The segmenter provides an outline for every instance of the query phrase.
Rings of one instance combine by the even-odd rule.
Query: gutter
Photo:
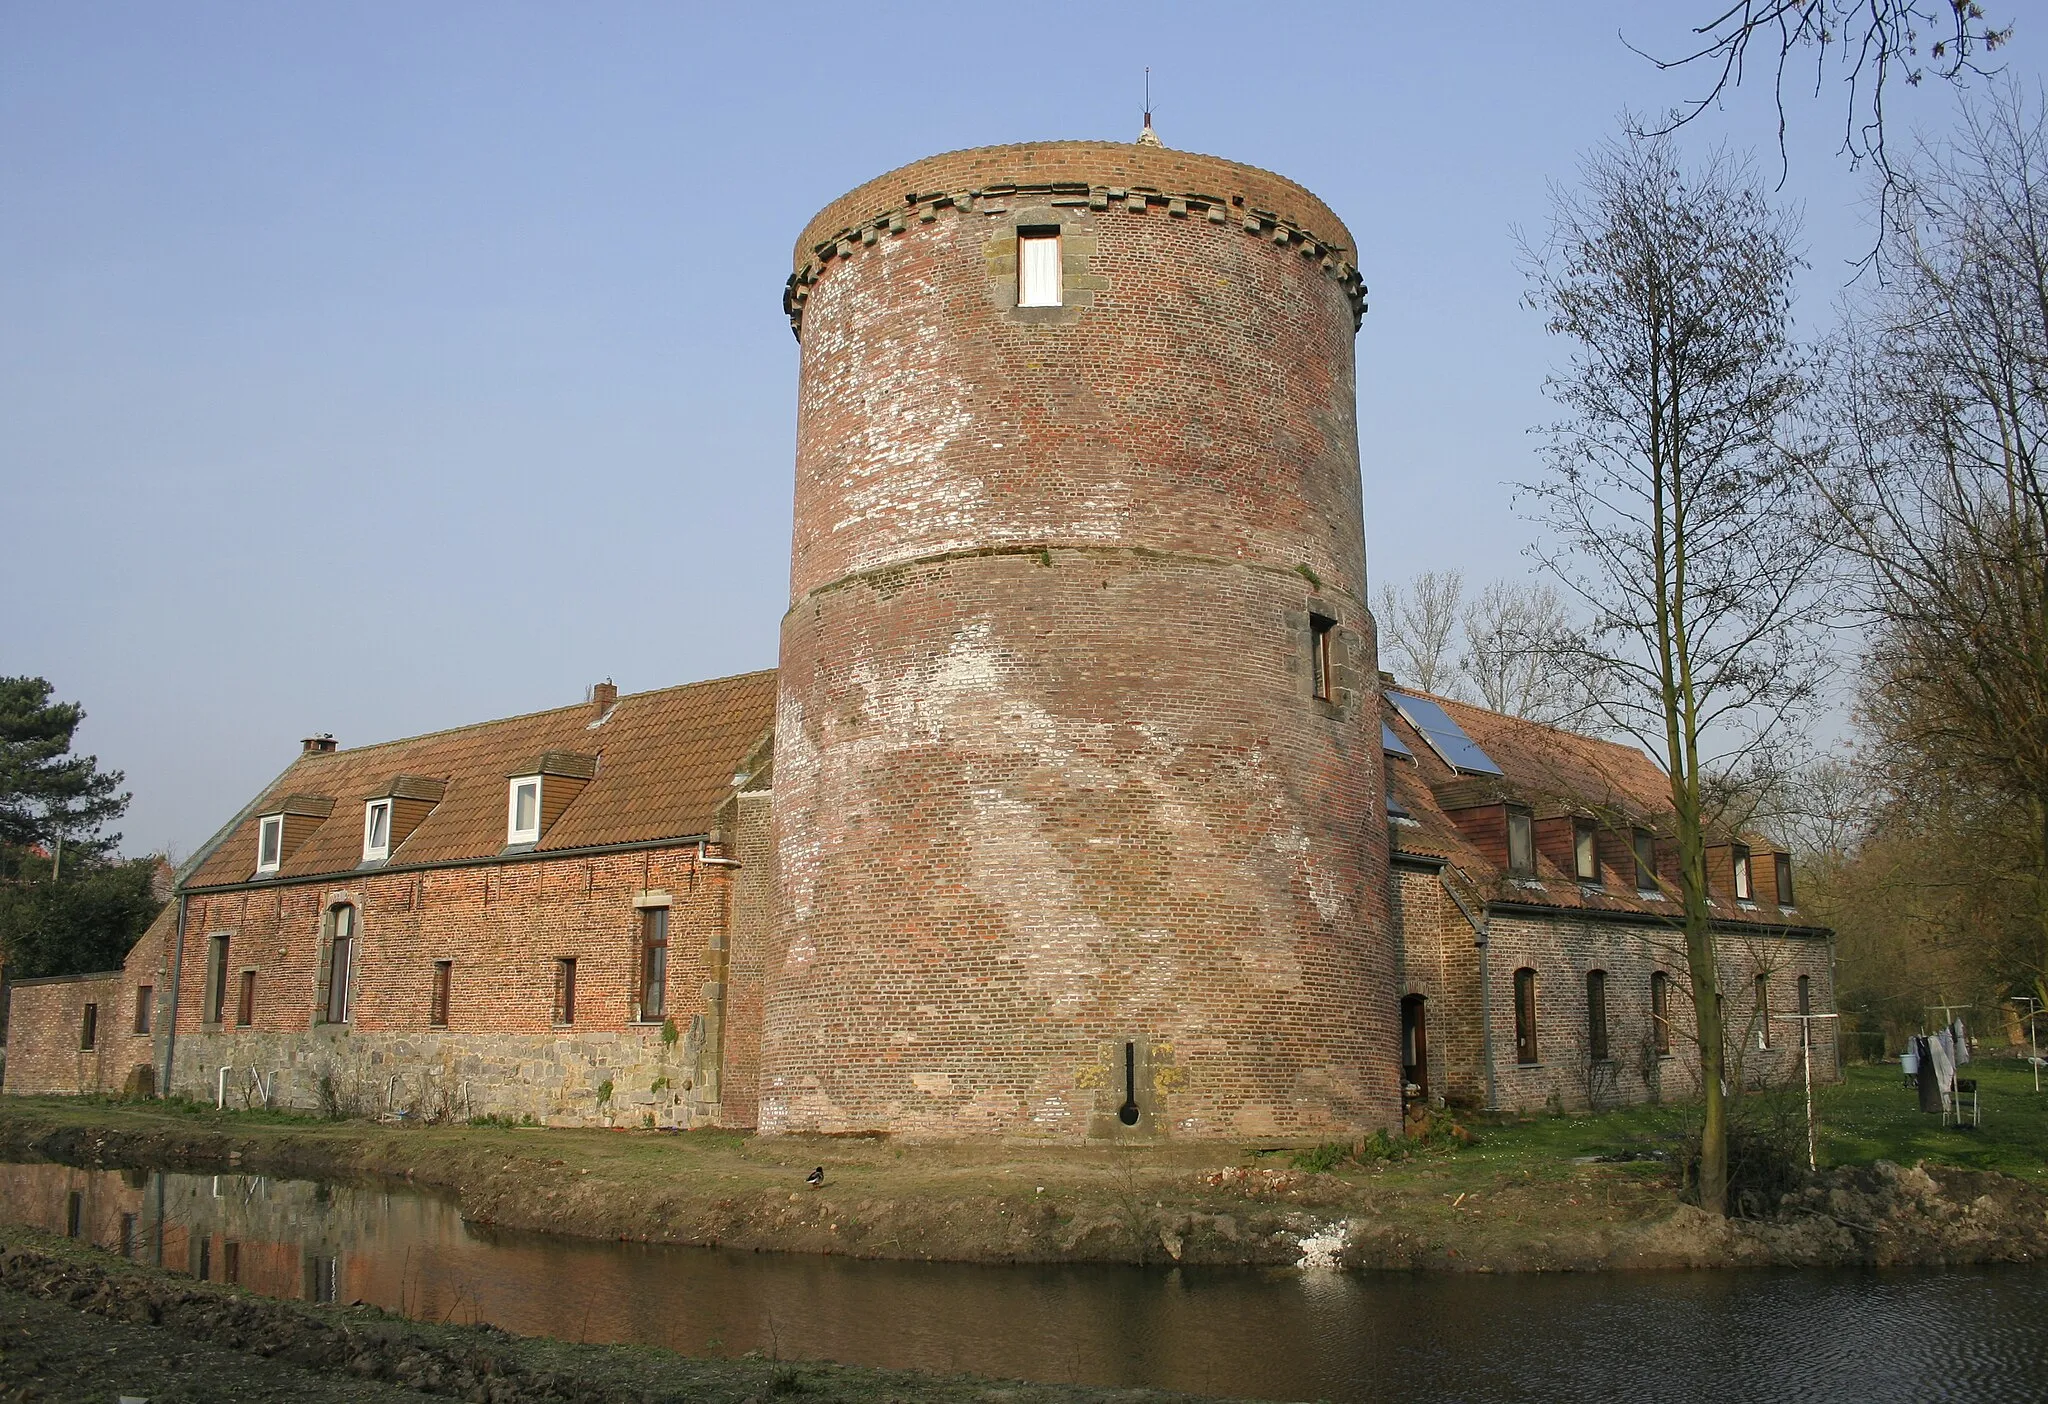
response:
[[[198,894],[215,895],[227,893],[267,891],[279,888],[342,882],[368,875],[404,874],[633,852],[665,848],[688,848],[710,842],[708,833],[649,840],[548,850],[534,850],[412,863],[389,863],[309,874],[197,886],[183,890]],[[706,858],[706,865],[738,867],[738,860]]]
[[[1452,884],[1447,874],[1448,865],[1438,870],[1438,880],[1444,891],[1473,929],[1478,957],[1480,984],[1482,1059],[1485,1070],[1487,1093],[1486,1109],[1490,1112],[1498,1110],[1497,1076],[1494,1055],[1489,952],[1489,929],[1485,918],[1474,910]]]

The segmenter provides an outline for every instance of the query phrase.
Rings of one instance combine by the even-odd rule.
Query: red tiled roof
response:
[[[246,882],[254,876],[259,820],[292,794],[333,798],[333,812],[280,866],[277,879],[348,873],[362,862],[363,800],[387,792],[394,775],[426,777],[447,782],[442,800],[390,855],[386,866],[478,860],[496,855],[506,847],[507,777],[549,750],[598,755],[597,773],[541,838],[540,852],[698,836],[711,830],[715,809],[731,794],[733,773],[773,728],[776,674],[772,670],[621,697],[602,724],[594,727],[589,703],[385,743],[301,756],[187,881],[194,887]]]
[[[1502,777],[1464,777],[1443,760],[1385,698],[1382,717],[1414,754],[1414,762],[1389,757],[1394,797],[1414,823],[1394,825],[1391,845],[1397,853],[1444,859],[1460,868],[1489,900],[1595,911],[1632,912],[1675,917],[1675,903],[1640,898],[1629,881],[1624,888],[1584,886],[1539,851],[1534,881],[1511,879],[1459,831],[1448,810],[1504,800],[1529,806],[1541,817],[1562,812],[1585,813],[1617,828],[1641,826],[1667,836],[1671,831],[1669,788],[1664,773],[1640,748],[1581,735],[1411,688],[1395,688],[1436,702],[1502,770]],[[1764,902],[1743,906],[1717,898],[1710,907],[1718,919],[1800,925],[1800,919]]]

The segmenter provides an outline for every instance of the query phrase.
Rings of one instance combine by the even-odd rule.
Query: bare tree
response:
[[[1383,655],[1402,682],[1425,692],[1445,694],[1457,686],[1455,644],[1464,593],[1463,575],[1455,570],[1421,572],[1403,589],[1392,584],[1382,588],[1379,625]]]
[[[1705,92],[1641,134],[1666,135],[1714,108],[1757,67],[1770,74],[1776,106],[1781,167],[1785,160],[1787,86],[1806,82],[1804,61],[1810,59],[1813,88],[1818,93],[1832,66],[1846,89],[1841,153],[1853,161],[1873,163],[1888,189],[1895,179],[1885,143],[1888,89],[1897,81],[1916,88],[1930,75],[1958,89],[1987,71],[1983,61],[2011,39],[2014,26],[1993,24],[1974,0],[1723,0],[1723,8],[1691,31],[1697,42],[1688,52],[1661,58],[1629,45],[1661,69],[1702,70],[1709,76]]]
[[[1796,259],[1793,222],[1773,211],[1750,170],[1725,158],[1683,170],[1667,139],[1626,138],[1587,159],[1578,191],[1555,190],[1548,241],[1525,251],[1532,304],[1569,348],[1567,364],[1546,383],[1565,416],[1545,429],[1547,475],[1522,489],[1534,520],[1548,529],[1539,557],[1590,618],[1567,648],[1599,711],[1616,730],[1635,736],[1666,771],[1678,861],[1677,906],[1686,950],[1704,1097],[1699,1193],[1704,1208],[1727,1210],[1726,1056],[1705,861],[1713,779],[1770,750],[1818,695],[1822,673],[1805,625],[1819,610],[1814,574],[1822,552],[1797,506],[1802,466],[1783,446],[1807,386],[1788,328]]]
[[[1566,657],[1560,658],[1559,643],[1570,636],[1565,600],[1551,581],[1523,582],[1496,581],[1487,585],[1462,613],[1464,649],[1459,667],[1488,709],[1554,725],[1571,720],[1582,710]]]
[[[1882,286],[1866,290],[1849,319],[1838,365],[1836,405],[1845,446],[1840,469],[1822,480],[1835,523],[1860,571],[1874,636],[1861,719],[1885,758],[1892,788],[1917,813],[1946,813],[1975,834],[1979,879],[2011,886],[2031,937],[2009,955],[2012,976],[2048,990],[2048,124],[2016,92],[2009,89],[1972,112],[1954,144],[1922,152],[1891,194],[1891,232],[1881,252]]]

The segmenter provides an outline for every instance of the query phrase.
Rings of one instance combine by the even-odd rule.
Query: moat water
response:
[[[0,1220],[66,1233],[145,1262],[282,1297],[375,1304],[424,1319],[488,1322],[522,1334],[653,1345],[699,1355],[767,1355],[990,1376],[1290,1400],[1370,1401],[1675,1400],[2037,1401],[2048,1397],[2048,1271],[2017,1269],[1927,1272],[1725,1272],[1504,1276],[925,1264],[620,1244],[487,1229],[465,1223],[451,1202],[420,1192],[241,1176],[81,1170],[57,1165],[0,1164]]]

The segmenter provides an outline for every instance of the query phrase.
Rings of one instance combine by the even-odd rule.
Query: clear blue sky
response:
[[[189,851],[291,759],[301,735],[328,729],[350,745],[571,702],[606,675],[630,691],[772,665],[786,590],[796,348],[778,306],[791,242],[810,213],[860,180],[935,150],[1037,138],[1132,138],[1147,63],[1163,140],[1286,172],[1322,195],[1355,231],[1372,305],[1358,344],[1361,437],[1374,579],[1453,565],[1478,578],[1521,572],[1528,537],[1504,484],[1528,476],[1550,350],[1521,297],[1512,230],[1541,227],[1547,190],[1631,108],[1661,110],[1699,80],[1656,72],[1617,37],[1672,50],[1697,4],[1482,4],[1448,8],[1085,4],[997,5],[27,4],[0,5],[0,674],[41,674],[90,711],[81,741],[135,790],[125,848]],[[1804,208],[1814,270],[1802,318],[1817,327],[1866,240],[1862,181],[1832,154],[1842,108],[1834,92],[1797,107],[1788,198]],[[1770,152],[1772,120],[1759,89],[1700,126],[1695,138]],[[2029,4],[1997,6],[2021,24],[2007,63],[2032,86],[2048,53]],[[1954,104],[1940,87],[1898,97],[1896,119],[1939,132]]]

